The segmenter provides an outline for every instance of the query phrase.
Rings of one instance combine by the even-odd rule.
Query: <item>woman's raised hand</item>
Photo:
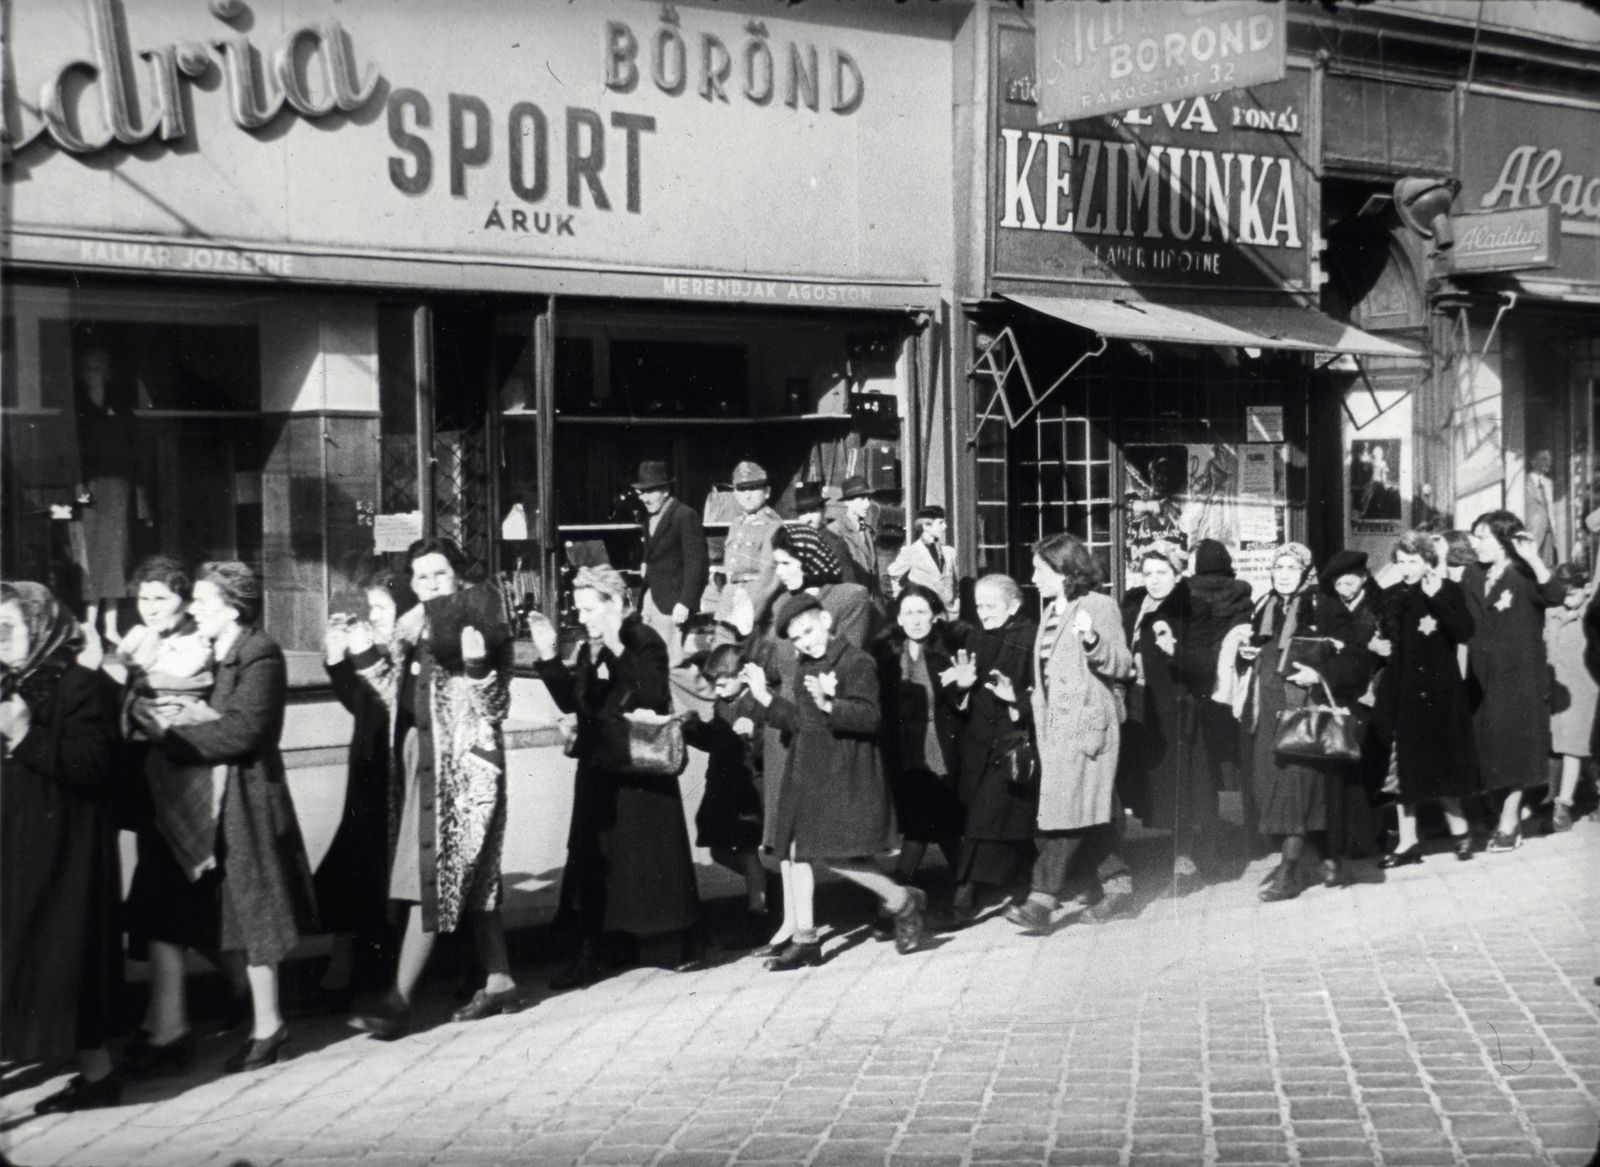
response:
[[[31,711],[25,701],[18,695],[0,703],[0,738],[4,739],[8,745],[14,745],[25,737],[31,726]]]
[[[1175,654],[1176,646],[1175,634],[1169,624],[1164,621],[1158,621],[1152,626],[1152,630],[1157,648],[1164,654],[1170,657]]]
[[[1011,678],[998,669],[990,671],[991,680],[984,686],[990,691],[1001,701],[1009,705],[1016,703],[1017,697],[1014,683]]]
[[[330,665],[338,663],[343,660],[350,648],[350,632],[348,624],[342,621],[330,621],[325,630],[324,639],[325,658]]]
[[[371,627],[366,621],[357,621],[346,626],[345,634],[348,651],[353,655],[360,655],[371,649],[374,643]]]
[[[482,633],[474,627],[469,625],[462,629],[460,637],[460,646],[463,660],[469,662],[482,662],[487,656],[487,647]]]
[[[529,615],[528,622],[530,637],[539,660],[544,661],[554,660],[559,653],[559,638],[556,628],[546,616],[541,613],[536,612]]]
[[[1073,630],[1080,640],[1086,644],[1091,644],[1098,638],[1093,626],[1092,618],[1087,610],[1079,608],[1075,614],[1073,622]]]
[[[952,665],[941,673],[939,679],[942,685],[953,685],[964,691],[973,688],[977,681],[975,658],[967,649],[960,649],[955,653]]]

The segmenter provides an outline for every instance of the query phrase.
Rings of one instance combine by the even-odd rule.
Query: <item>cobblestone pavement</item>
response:
[[[858,930],[830,941],[831,959],[820,969],[778,976],[738,958],[696,975],[638,968],[583,992],[544,997],[518,1015],[463,1026],[446,1023],[390,1045],[348,1032],[334,1019],[296,1023],[292,1059],[254,1076],[210,1077],[237,1037],[211,1039],[192,1078],[133,1086],[119,1109],[6,1123],[17,1164],[373,1163],[653,1164],[692,1167],[753,1163],[958,1165],[977,1164],[1371,1164],[1386,1167],[1588,1162],[1596,1147],[1600,1051],[1595,974],[1600,973],[1600,825],[1582,820],[1574,831],[1462,865],[1446,854],[1345,890],[1313,889],[1291,903],[1260,905],[1254,891],[1270,863],[1258,860],[1241,879],[1147,905],[1138,919],[1100,926],[1067,923],[1048,939],[1026,939],[995,917],[906,958]],[[5,1100],[17,1117],[58,1077]]]

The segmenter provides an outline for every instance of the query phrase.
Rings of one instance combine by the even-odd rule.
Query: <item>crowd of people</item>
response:
[[[677,771],[635,764],[634,742],[672,723],[707,759],[693,842],[743,880],[746,912],[732,942],[778,974],[824,962],[815,876],[828,871],[873,896],[879,934],[911,954],[934,928],[961,929],[994,912],[1035,937],[1138,913],[1124,833],[1131,819],[1171,837],[1170,891],[1180,894],[1219,876],[1220,793],[1238,790],[1247,830],[1280,853],[1258,894],[1269,903],[1352,881],[1358,862],[1391,868],[1423,862],[1436,806],[1456,860],[1517,848],[1551,788],[1550,830],[1570,828],[1595,725],[1600,619],[1593,585],[1571,564],[1551,572],[1515,515],[1491,511],[1464,533],[1408,533],[1396,543],[1384,588],[1361,552],[1339,552],[1320,567],[1301,543],[1278,547],[1264,595],[1237,579],[1222,544],[1151,541],[1138,550],[1140,585],[1114,600],[1092,552],[1072,534],[1050,535],[1031,549],[1037,620],[1017,579],[985,574],[970,586],[971,621],[958,618],[953,557],[937,507],[920,514],[908,551],[878,573],[864,510],[840,530],[772,514],[761,468],[742,462],[733,482],[741,512],[719,572],[708,568],[697,515],[674,501],[664,468],[646,464],[637,487],[648,517],[643,596],[613,567],[580,567],[571,581],[580,637],[565,651],[557,627],[535,616],[531,641],[576,773],[558,920],[575,938],[552,989],[579,989],[629,960],[642,939],[676,937],[675,970],[704,969],[710,951]],[[413,1032],[413,998],[440,935],[469,932],[482,976],[453,1018],[468,1023],[522,1006],[500,919],[512,633],[495,589],[478,584],[455,543],[436,537],[412,545],[400,570],[378,563],[361,582],[362,610],[334,615],[325,634],[327,675],[354,722],[344,812],[327,855],[313,876],[278,753],[287,697],[284,655],[262,628],[260,578],[244,563],[146,561],[130,583],[141,622],[104,644],[40,584],[0,584],[0,737],[5,740],[2,1058],[10,1063],[77,1054],[79,1074],[36,1108],[50,1113],[116,1104],[127,1079],[186,1071],[197,1057],[186,997],[186,958],[195,951],[228,973],[248,1002],[248,1032],[224,1069],[243,1073],[276,1063],[288,1042],[277,967],[305,936],[333,935],[317,999],[378,1040]],[[116,1050],[125,930],[128,956],[149,963],[149,997],[139,1030]],[[684,633],[694,606],[717,613],[716,643],[692,652]],[[120,904],[117,830],[134,831],[137,857],[127,904]],[[919,870],[933,847],[949,869],[948,894],[932,905]],[[1291,750],[1284,735],[1310,712],[1324,737]]]

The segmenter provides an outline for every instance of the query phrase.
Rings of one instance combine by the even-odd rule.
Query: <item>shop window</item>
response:
[[[290,652],[315,652],[341,563],[329,548],[371,547],[370,517],[377,480],[376,322],[370,305],[306,296],[189,292],[110,283],[88,289],[37,283],[7,289],[5,345],[3,572],[7,578],[44,581],[78,609],[108,612],[126,595],[128,576],[143,557],[160,552],[194,566],[208,559],[243,559],[263,572],[266,629]],[[124,603],[118,621],[135,618]]]

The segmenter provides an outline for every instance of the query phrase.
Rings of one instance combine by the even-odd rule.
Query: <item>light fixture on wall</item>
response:
[[[1429,254],[1438,255],[1454,247],[1453,231],[1449,216],[1452,204],[1462,185],[1457,178],[1412,178],[1397,180],[1394,189],[1394,203],[1403,223],[1410,229],[1433,244]]]

